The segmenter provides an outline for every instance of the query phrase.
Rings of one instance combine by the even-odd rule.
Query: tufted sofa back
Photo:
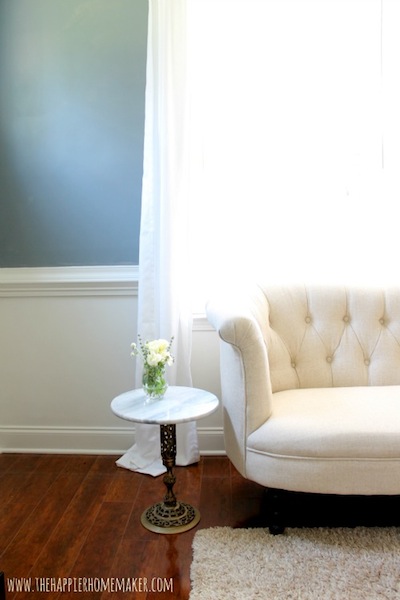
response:
[[[272,388],[273,392],[297,388],[379,385],[391,385],[400,384],[400,288],[388,289],[311,286],[271,287],[259,285],[262,303],[268,307],[268,315],[264,315],[261,326],[268,353]],[[257,317],[260,323],[260,310]]]

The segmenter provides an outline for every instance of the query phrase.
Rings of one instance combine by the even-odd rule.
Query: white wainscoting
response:
[[[130,356],[130,343],[137,338],[136,323],[138,276],[137,267],[79,267],[0,269],[0,452],[93,453],[121,454],[134,443],[135,428],[114,416],[110,409],[110,402],[116,395],[134,387],[135,362]],[[218,363],[219,353],[217,336],[203,316],[194,321],[192,362],[193,386],[210,390],[220,396]],[[224,450],[221,409],[213,415],[197,423],[201,454],[223,454]]]

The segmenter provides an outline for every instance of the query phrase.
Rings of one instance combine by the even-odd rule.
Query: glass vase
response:
[[[142,383],[143,390],[148,400],[157,400],[162,399],[168,388],[168,384],[165,377],[165,365],[153,367],[149,366],[145,366],[143,370]]]

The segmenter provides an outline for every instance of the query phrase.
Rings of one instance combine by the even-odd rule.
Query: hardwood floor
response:
[[[32,585],[37,591],[7,591],[7,599],[64,600],[81,597],[89,600],[171,598],[187,600],[190,590],[190,566],[192,559],[191,547],[194,534],[201,528],[216,526],[244,526],[257,522],[263,498],[263,488],[242,478],[226,457],[203,457],[199,464],[186,467],[177,467],[175,471],[177,479],[174,490],[178,498],[199,508],[202,520],[193,530],[177,535],[160,535],[146,530],[140,523],[140,516],[147,506],[162,499],[165,491],[162,479],[136,473],[115,466],[115,456],[1,454],[0,459],[0,570],[5,572],[7,586],[19,584]],[[122,582],[131,592],[116,589]],[[105,590],[97,589],[104,583],[109,587]]]
[[[199,508],[201,515],[200,523],[190,531],[175,535],[161,535],[146,530],[140,523],[141,514],[150,505],[163,499],[165,491],[162,477],[155,478],[118,468],[115,464],[116,456],[0,454],[0,572],[4,571],[8,589],[7,600],[68,600],[82,597],[86,600],[176,599],[185,600],[189,597],[193,536],[198,529],[216,526],[255,527],[268,525],[264,488],[241,477],[226,457],[203,457],[199,464],[175,469],[177,480],[174,490],[178,498]],[[287,526],[400,526],[400,497],[342,497],[286,493],[281,500]],[[35,591],[10,591],[10,585],[32,585]],[[123,583],[128,589],[123,591],[116,588]],[[104,590],[98,589],[104,584],[109,588]]]

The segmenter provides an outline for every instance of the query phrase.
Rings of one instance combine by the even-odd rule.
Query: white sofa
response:
[[[207,304],[207,317],[221,337],[220,363],[226,452],[234,465],[243,476],[268,488],[326,494],[367,495],[400,495],[400,289],[387,289],[313,285],[273,286],[258,284],[214,299]]]

